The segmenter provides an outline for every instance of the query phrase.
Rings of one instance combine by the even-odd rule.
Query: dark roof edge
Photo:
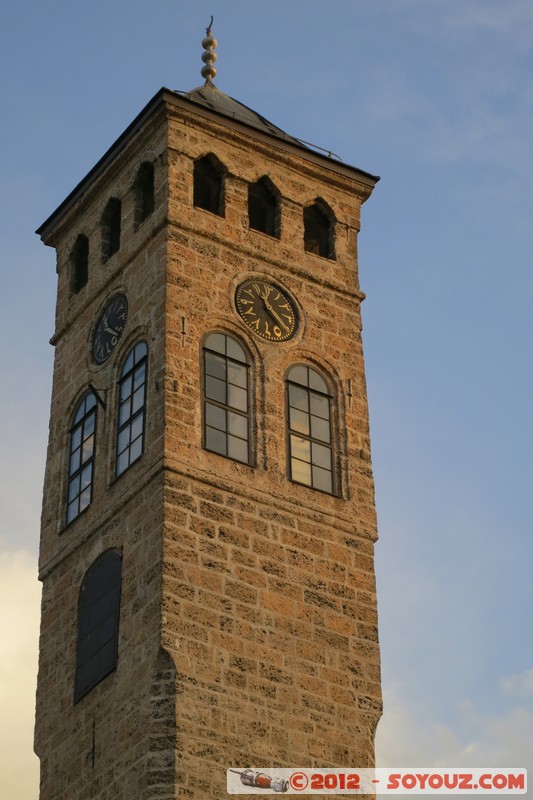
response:
[[[173,100],[184,100],[193,107],[196,113],[206,116],[224,119],[237,129],[242,126],[248,132],[252,132],[256,139],[275,140],[278,145],[291,152],[299,152],[308,160],[325,165],[336,172],[355,173],[360,176],[367,185],[373,188],[380,179],[380,177],[348,164],[339,159],[333,158],[324,152],[320,152],[322,148],[305,142],[285,132],[267,120],[269,124],[278,129],[281,135],[264,131],[241,120],[231,118],[216,110],[194,102],[187,97],[193,92],[189,93],[169,90]],[[251,112],[261,119],[267,119],[239,101],[229,98]]]
[[[337,172],[355,173],[363,178],[363,182],[373,188],[380,178],[344,162],[335,160],[310,148],[293,137],[291,141],[281,139],[272,134],[266,134],[243,122],[238,122],[212,109],[208,109],[187,98],[187,94],[162,87],[148,102],[139,113],[91,169],[52,213],[35,231],[43,240],[57,220],[62,217],[83,193],[87,187],[106,167],[126,145],[127,143],[154,112],[167,101],[177,105],[185,103],[201,116],[220,118],[230,122],[232,126],[237,128],[241,126],[248,131],[253,132],[258,139],[274,140],[286,150],[300,152],[304,158],[329,167]]]
[[[122,149],[144,123],[163,103],[164,95],[170,91],[163,87],[154,95],[133,120],[91,169],[44,222],[40,226],[35,233],[43,238],[47,231],[56,220],[66,212],[83,193],[87,185],[93,181]]]

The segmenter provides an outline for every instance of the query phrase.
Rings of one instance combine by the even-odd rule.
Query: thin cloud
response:
[[[21,800],[34,800],[38,793],[38,760],[33,751],[33,730],[35,707],[35,692],[38,642],[40,587],[37,578],[36,559],[26,551],[8,552],[0,552],[0,628],[2,632],[2,650],[0,656],[0,707],[2,711],[2,724],[0,728],[0,797]]]
[[[452,29],[480,33],[492,31],[498,33],[512,32],[516,37],[531,45],[530,32],[527,27],[533,24],[533,7],[530,0],[484,0],[480,4],[479,0],[464,0],[459,4],[450,3],[449,0],[403,0],[402,17],[410,28],[418,30],[430,17],[441,30],[443,26]],[[412,13],[409,17],[405,12],[410,9]]]
[[[426,162],[473,165],[483,163],[492,169],[502,168],[520,176],[533,161],[530,130],[533,124],[532,92],[529,67],[533,36],[533,5],[529,2],[464,2],[457,4],[435,0],[405,0],[401,13],[395,17],[400,33],[413,47],[406,55],[404,48],[388,52],[378,67],[374,69],[367,84],[360,87],[366,124],[379,130],[385,126],[386,134],[394,138],[399,156]]]
[[[502,692],[508,697],[522,699],[533,698],[533,669],[530,669],[525,672],[502,678],[500,685]]]
[[[454,8],[445,0],[441,0],[440,5],[442,12],[450,25],[458,28],[471,29],[478,31],[492,31],[500,33],[509,32],[517,32],[526,38],[531,33],[527,31],[527,25],[533,25],[533,9],[530,0],[508,0],[504,3],[499,0],[487,0],[482,4],[468,0],[464,0],[459,7]]]
[[[479,710],[472,701],[464,701],[456,706],[453,727],[430,718],[431,710],[430,705],[424,709],[415,703],[411,704],[401,698],[401,686],[384,686],[385,713],[378,727],[376,743],[378,767],[406,767],[413,766],[436,767],[512,767],[533,769],[533,754],[530,747],[533,737],[533,702],[507,705],[501,712],[489,713]],[[533,669],[500,682],[501,693],[507,695],[509,686],[531,688]],[[499,703],[501,699],[497,692],[495,699]]]

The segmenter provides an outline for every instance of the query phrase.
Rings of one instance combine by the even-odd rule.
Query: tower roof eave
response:
[[[301,156],[332,170],[354,177],[372,189],[379,180],[379,177],[339,161],[324,153],[319,152],[298,139],[291,136],[262,116],[245,105],[223,93],[212,84],[187,92],[183,92],[162,87],[151,99],[106,152],[56,209],[39,227],[36,232],[45,243],[56,225],[74,204],[148,120],[164,103],[191,108],[203,115],[221,117],[236,127],[244,126],[250,132],[255,132],[260,138],[264,136],[277,141],[278,146],[294,151],[298,151]]]
[[[231,120],[247,125],[284,141],[289,141],[297,145],[305,147],[299,140],[291,136],[252,109],[222,92],[214,84],[210,83],[194,89],[190,92],[175,92],[180,96],[185,98],[196,104],[204,107]]]

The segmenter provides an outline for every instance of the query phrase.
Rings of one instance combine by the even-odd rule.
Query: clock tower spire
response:
[[[215,61],[217,60],[217,56],[214,51],[217,46],[218,42],[212,35],[211,31],[213,23],[213,16],[211,16],[211,21],[206,31],[206,35],[202,42],[202,47],[204,47],[204,51],[202,55],[204,66],[201,71],[202,77],[204,77],[206,86],[210,85],[217,72],[216,68],[213,66]]]

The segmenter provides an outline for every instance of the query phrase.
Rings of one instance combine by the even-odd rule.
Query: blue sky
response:
[[[3,122],[0,128],[2,279],[0,322],[4,360],[0,423],[0,621],[4,631],[0,664],[0,795],[25,800],[37,797],[37,773],[31,744],[39,588],[35,580],[41,492],[49,410],[55,282],[54,255],[33,233],[161,86],[187,90],[201,84],[201,41],[211,13],[218,42],[217,86],[292,134],[338,153],[344,161],[383,177],[364,209],[359,247],[367,373],[380,538],[376,548],[385,709],[377,740],[379,766],[533,766],[532,519],[531,475],[533,384],[531,364],[533,273],[533,6],[529,0],[272,0],[267,4],[246,0],[156,0],[152,3],[95,0],[89,5],[6,1],[0,11],[0,61]]]

